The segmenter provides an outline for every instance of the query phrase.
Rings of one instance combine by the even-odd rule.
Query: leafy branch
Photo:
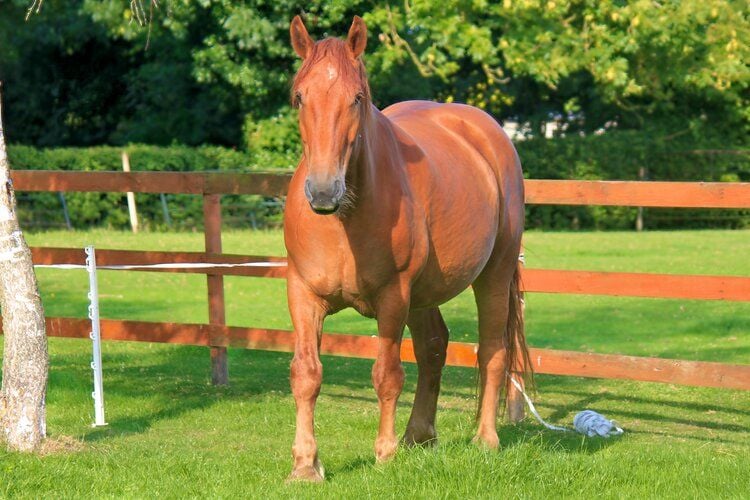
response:
[[[160,9],[159,0],[146,0],[148,6],[144,5],[144,0],[130,0],[129,4],[129,8],[132,15],[131,20],[135,20],[141,27],[147,26],[148,28],[145,50],[149,48],[155,9]],[[31,4],[27,10],[25,18],[26,22],[34,14],[39,14],[43,6],[44,0],[32,0]]]

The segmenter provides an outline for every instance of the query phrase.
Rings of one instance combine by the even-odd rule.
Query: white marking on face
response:
[[[332,66],[328,66],[327,69],[328,79],[331,80],[335,79],[337,75],[337,73],[334,67]]]

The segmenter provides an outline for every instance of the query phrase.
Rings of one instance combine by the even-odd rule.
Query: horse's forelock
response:
[[[365,98],[370,101],[370,91],[365,68],[363,62],[358,58],[353,61],[344,41],[337,38],[326,38],[315,43],[311,54],[303,62],[295,76],[293,82],[291,92],[293,101],[299,85],[304,78],[308,76],[312,69],[322,60],[328,58],[335,63],[339,76],[345,82],[350,82],[349,84],[358,88],[365,94]]]

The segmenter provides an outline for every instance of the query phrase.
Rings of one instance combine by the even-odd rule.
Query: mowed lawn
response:
[[[327,481],[321,485],[285,484],[291,466],[290,447],[294,432],[294,406],[288,385],[289,354],[230,349],[230,387],[213,388],[208,382],[208,350],[196,347],[112,342],[104,344],[105,393],[108,427],[93,429],[89,342],[81,340],[52,339],[47,422],[54,450],[43,457],[0,452],[0,496],[25,497],[348,497],[485,498],[516,497],[750,497],[750,392],[570,377],[537,376],[539,413],[554,423],[569,424],[578,410],[596,409],[626,428],[625,436],[604,440],[547,431],[530,418],[518,425],[500,424],[502,451],[482,451],[471,444],[475,408],[475,369],[446,368],[438,417],[439,445],[433,449],[401,449],[393,462],[375,466],[372,450],[378,416],[376,399],[370,383],[371,360],[324,357],[324,384],[318,407],[316,425]],[[526,311],[529,342],[539,347],[750,364],[750,303],[528,294]],[[750,231],[677,231],[673,232],[528,233],[525,240],[527,266],[542,268],[750,276]],[[101,317],[157,321],[206,322],[205,279],[202,275],[100,271]],[[231,277],[225,280],[228,324],[290,329],[283,280]],[[102,231],[26,234],[31,245],[166,250],[202,250],[202,233],[130,233]],[[38,275],[47,315],[86,317],[86,272],[39,269]],[[228,253],[283,255],[282,233],[238,231],[224,234],[224,250]],[[475,340],[476,316],[470,289],[442,308],[454,340]],[[347,310],[326,321],[326,331],[374,335],[375,323]],[[406,364],[407,379],[399,410],[397,430],[404,431],[416,380],[416,366]]]

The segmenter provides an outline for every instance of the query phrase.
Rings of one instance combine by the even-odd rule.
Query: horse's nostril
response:
[[[308,178],[305,182],[304,187],[304,192],[307,199],[311,202],[313,198],[313,196],[311,190],[311,182]]]

